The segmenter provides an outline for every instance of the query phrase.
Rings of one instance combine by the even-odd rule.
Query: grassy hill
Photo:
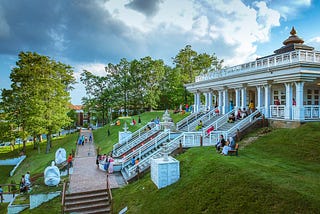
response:
[[[261,137],[255,142],[241,149],[239,157],[221,156],[211,147],[194,148],[177,157],[180,162],[180,180],[171,186],[158,190],[148,174],[139,181],[113,192],[116,212],[127,206],[129,213],[320,213],[320,155],[319,131],[320,123],[308,123],[297,129],[278,129]]]
[[[213,147],[193,148],[176,157],[180,162],[180,181],[159,191],[150,178],[150,173],[138,181],[127,186],[113,191],[115,213],[128,206],[128,213],[320,213],[320,207],[320,142],[320,123],[308,123],[296,129],[277,129],[260,137],[255,141],[244,147],[247,137],[240,142],[239,157],[231,157],[218,155]],[[28,168],[32,173],[43,172],[44,168],[54,157],[54,153],[58,147],[65,147],[69,153],[75,146],[76,134],[54,141],[54,147],[49,154],[44,154],[44,146],[39,155],[37,150],[28,149],[28,157],[17,173],[18,178]],[[118,131],[122,130],[123,126],[108,126],[94,131],[94,138],[97,145],[101,147],[102,153],[111,151],[112,145],[118,141]],[[60,199],[58,198],[31,211],[25,211],[25,213],[57,213],[60,207]],[[141,115],[142,124],[135,126],[129,126],[129,130],[133,131],[144,125],[153,118],[162,116],[163,112],[152,112]],[[248,137],[254,137],[260,134],[261,130],[251,133]],[[130,123],[131,118],[122,118],[121,123]],[[175,122],[181,119],[182,115],[174,115]],[[111,135],[106,135],[109,128]]]

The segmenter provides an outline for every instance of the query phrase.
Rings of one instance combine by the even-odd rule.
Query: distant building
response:
[[[254,61],[201,75],[197,76],[194,83],[186,84],[186,89],[194,94],[194,110],[199,111],[202,109],[212,109],[216,107],[224,114],[229,113],[231,104],[235,109],[242,108],[248,109],[248,105],[252,99],[256,109],[266,116],[265,117],[273,120],[294,121],[300,122],[320,120],[319,102],[320,98],[320,51],[317,51],[312,47],[303,44],[304,42],[301,38],[297,36],[294,28],[292,28],[289,38],[284,41],[282,47],[274,51],[274,54],[259,58]],[[205,103],[201,103],[200,95],[205,97]]]
[[[84,110],[84,106],[82,105],[72,105],[71,103],[70,107],[73,111],[74,109],[77,114],[76,126],[84,126],[84,124],[88,124],[89,120],[89,114],[87,114]]]

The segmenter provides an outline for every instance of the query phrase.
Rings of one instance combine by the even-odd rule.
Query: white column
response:
[[[246,93],[247,95],[246,87],[242,87],[244,88],[241,88],[241,109],[246,108],[247,105],[246,100]]]
[[[262,89],[261,91],[262,86],[256,86],[257,90],[257,110],[258,108],[259,112],[262,107],[262,100],[263,102],[262,97]]]
[[[292,119],[299,120],[303,120],[305,119],[304,112],[303,98],[304,92],[304,82],[295,82],[296,90],[296,105],[294,114],[294,118]]]
[[[271,85],[266,85],[264,86],[264,90],[265,94],[264,92],[265,107],[264,112],[265,118],[269,118],[270,114],[270,110],[269,109],[270,103],[271,89]]]
[[[194,105],[193,112],[197,112],[197,108],[196,110],[197,106],[197,93],[194,93]]]
[[[292,97],[293,99],[292,90],[292,83],[285,83],[286,93],[286,98],[285,115],[285,119],[290,120],[292,119]]]
[[[211,90],[208,94],[208,107],[211,111],[213,108],[212,94]]]
[[[209,105],[209,93],[206,92],[204,93],[205,97],[205,110],[207,110]]]
[[[223,99],[223,95],[222,91],[218,91],[218,108],[220,112],[221,113],[222,113]]]
[[[237,109],[241,108],[240,101],[240,89],[235,89],[236,102],[235,105],[235,110],[239,110]]]
[[[201,96],[200,92],[197,92],[197,111],[198,113],[201,109],[201,105],[200,94]]]
[[[225,114],[229,111],[229,103],[228,98],[229,100],[228,95],[228,90],[226,89],[224,90],[223,91],[223,109],[222,113]]]

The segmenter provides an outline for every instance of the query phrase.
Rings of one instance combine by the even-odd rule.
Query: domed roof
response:
[[[291,36],[282,43],[285,45],[297,43],[295,44],[303,44],[304,42],[305,41],[296,35],[296,31],[294,27],[292,27],[291,33],[290,31]]]

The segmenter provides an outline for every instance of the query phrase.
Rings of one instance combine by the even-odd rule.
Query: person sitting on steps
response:
[[[227,122],[230,123],[234,123],[236,118],[235,117],[234,113],[231,113],[229,117]]]
[[[196,131],[200,131],[198,130],[202,129],[203,124],[201,119],[196,127]]]
[[[206,132],[207,136],[208,137],[213,130],[214,132],[214,126],[212,125],[211,124],[210,128],[208,128]]]

